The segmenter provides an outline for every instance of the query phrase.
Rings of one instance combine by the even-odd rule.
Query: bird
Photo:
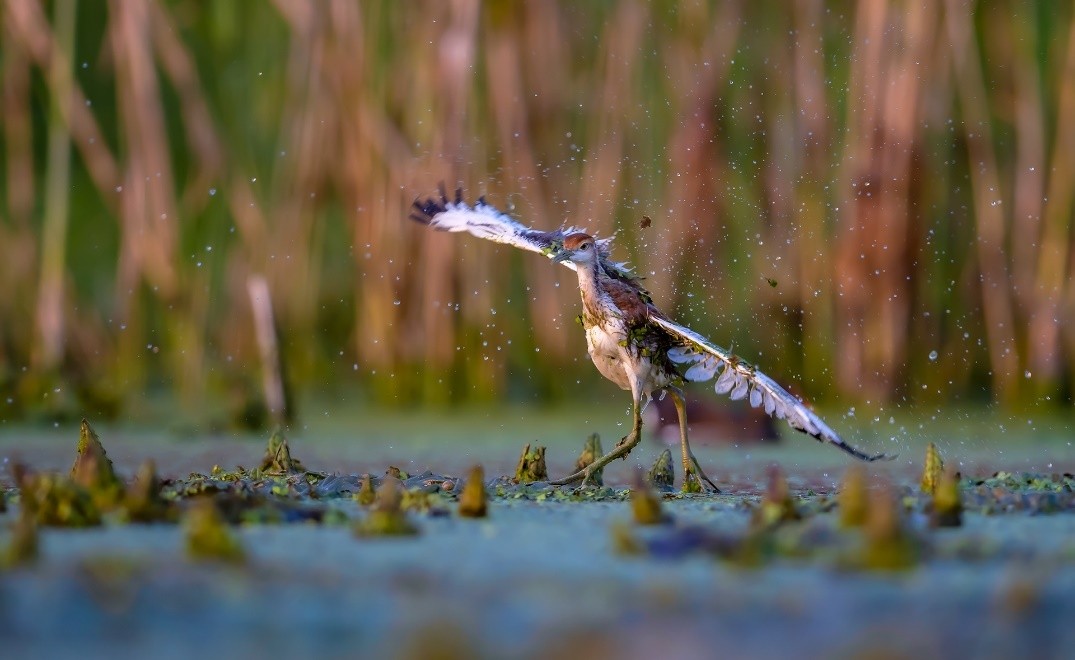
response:
[[[409,218],[438,231],[469,233],[476,237],[540,254],[576,272],[582,301],[581,321],[585,332],[588,353],[599,373],[632,396],[632,429],[612,450],[583,469],[550,483],[554,485],[589,484],[593,475],[614,460],[626,457],[642,438],[642,411],[649,400],[671,396],[679,421],[681,459],[684,471],[683,490],[719,492],[717,485],[702,469],[689,446],[685,400],[681,384],[714,380],[714,392],[762,408],[769,416],[787,421],[791,427],[864,461],[890,460],[893,456],[867,453],[846,442],[799,399],[747,361],[666,316],[656,306],[632,268],[611,258],[612,238],[598,238],[575,226],[563,226],[550,232],[527,227],[480,197],[473,205],[466,202],[459,187],[451,200],[443,183],[437,197],[415,198]]]

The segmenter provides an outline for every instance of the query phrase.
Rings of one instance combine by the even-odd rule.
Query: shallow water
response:
[[[878,573],[845,570],[834,551],[803,558],[781,557],[752,569],[683,548],[677,531],[694,524],[711,533],[742,533],[770,463],[782,465],[795,495],[833,492],[850,459],[808,438],[788,435],[775,446],[699,446],[698,457],[726,494],[665,502],[676,527],[634,529],[628,503],[493,500],[488,520],[413,516],[422,531],[418,537],[359,539],[345,525],[241,525],[236,531],[251,558],[245,567],[198,564],[185,557],[182,527],[113,525],[91,530],[44,530],[39,564],[0,574],[0,637],[17,658],[32,655],[95,657],[187,657],[209,651],[233,656],[359,654],[377,657],[428,657],[434,649],[465,657],[527,658],[566,655],[593,657],[801,657],[957,655],[964,656],[1058,655],[1075,641],[1075,517],[1070,511],[1047,515],[968,513],[962,528],[930,531],[918,515],[907,522],[930,548],[930,557],[906,572]],[[313,422],[289,434],[292,453],[314,471],[381,474],[389,463],[408,471],[461,475],[475,461],[485,464],[487,478],[511,473],[523,443],[547,444],[550,474],[562,474],[572,465],[587,432],[601,431],[607,450],[624,430],[620,416],[518,409],[494,415],[360,413],[351,421]],[[1013,421],[981,416],[972,424],[949,424],[935,434],[905,432],[892,442],[874,426],[849,424],[851,438],[871,450],[900,451],[900,459],[868,466],[873,479],[909,487],[917,481],[924,444],[934,438],[949,461],[960,462],[965,475],[995,471],[1075,472],[1075,459],[1062,419],[1012,431]],[[96,428],[119,471],[129,476],[144,458],[153,456],[165,477],[208,471],[214,465],[257,464],[265,437]],[[25,461],[38,469],[67,470],[72,462],[77,429],[2,429],[0,457]],[[628,459],[606,472],[607,483],[627,483],[637,465],[647,467],[662,447],[648,439]],[[612,530],[617,524],[665,549],[647,557],[616,553]],[[801,523],[823,533],[836,527],[831,512]],[[346,498],[328,504],[360,517],[359,505]],[[911,421],[881,425],[915,429]]]

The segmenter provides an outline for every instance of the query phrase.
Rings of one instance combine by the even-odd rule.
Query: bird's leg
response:
[[[596,460],[585,468],[562,479],[548,482],[552,485],[567,485],[581,481],[583,486],[587,484],[591,474],[603,468],[612,461],[618,458],[625,458],[640,441],[642,428],[641,399],[641,391],[635,397],[633,408],[633,427],[631,432],[619,441],[613,450]]]
[[[704,472],[689,447],[685,401],[682,391],[674,387],[668,387],[667,390],[672,398],[677,412],[680,431],[682,459],[684,473],[683,492],[689,492],[698,489],[714,492],[720,492],[716,485]]]

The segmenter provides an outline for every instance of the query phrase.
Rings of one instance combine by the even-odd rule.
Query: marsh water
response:
[[[242,524],[234,529],[249,558],[241,567],[196,561],[186,556],[182,526],[106,524],[96,529],[42,529],[38,562],[0,573],[0,637],[15,656],[184,657],[199,654],[369,655],[373,657],[601,657],[804,656],[1055,655],[1075,643],[1075,516],[1063,497],[1050,508],[977,509],[969,505],[961,528],[930,530],[920,509],[909,503],[905,525],[925,549],[910,567],[889,571],[857,570],[845,560],[857,547],[824,502],[833,497],[850,462],[842,453],[790,432],[773,445],[695,442],[698,458],[724,492],[664,500],[672,524],[638,528],[621,489],[664,448],[651,438],[605,474],[613,496],[572,502],[533,490],[492,499],[487,519],[458,518],[448,501],[439,515],[413,513],[419,535],[399,538],[357,538],[347,524]],[[311,471],[382,475],[390,464],[410,474],[464,475],[471,464],[482,463],[488,480],[511,474],[524,443],[546,445],[549,471],[554,477],[570,469],[588,432],[601,432],[607,450],[625,430],[626,411],[604,405],[596,415],[589,410],[516,408],[415,414],[369,410],[329,413],[289,432],[290,449]],[[1075,471],[1075,452],[1066,418],[1028,420],[982,411],[834,417],[848,438],[871,450],[899,452],[898,460],[868,466],[868,480],[909,494],[916,489],[925,445],[932,440],[964,477],[997,473],[1061,475]],[[100,426],[96,428],[120,475],[130,476],[145,458],[154,458],[164,478],[258,463],[266,435]],[[747,528],[772,464],[781,466],[795,499],[811,513],[791,528],[795,550],[758,562],[729,561],[704,550],[699,535],[737,535]],[[79,432],[74,424],[54,427],[5,427],[0,430],[0,457],[42,470],[69,470]],[[364,515],[350,496],[326,502],[351,517]],[[623,552],[624,533],[634,537],[643,552]]]

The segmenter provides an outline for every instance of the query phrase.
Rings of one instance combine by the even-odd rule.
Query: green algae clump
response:
[[[189,557],[199,560],[221,561],[236,564],[245,562],[246,554],[238,540],[231,531],[216,504],[210,498],[200,497],[194,502],[185,516],[186,537],[186,549]]]
[[[665,492],[673,490],[674,485],[674,470],[671,451],[666,448],[658,457],[647,474],[646,481],[652,488]]]
[[[943,459],[938,449],[934,443],[930,442],[926,450],[925,464],[922,476],[920,482],[922,492],[932,495],[934,494],[944,472],[944,466]]]
[[[575,465],[575,472],[584,470],[604,455],[599,434],[593,433],[587,439]],[[590,473],[588,480],[590,484],[597,486],[603,486],[603,468]]]
[[[101,525],[101,513],[93,497],[89,491],[74,481],[56,474],[44,474],[32,475],[23,473],[18,478],[22,506],[26,515],[30,516],[39,525],[58,527],[86,527]]]
[[[542,446],[535,446],[532,450],[530,443],[526,444],[520,457],[515,471],[514,482],[523,484],[537,482],[548,481],[548,474],[545,459],[546,448]]]
[[[484,471],[482,465],[477,465],[472,468],[465,485],[459,497],[458,512],[461,517],[482,518],[487,516],[487,496],[484,485]]]

